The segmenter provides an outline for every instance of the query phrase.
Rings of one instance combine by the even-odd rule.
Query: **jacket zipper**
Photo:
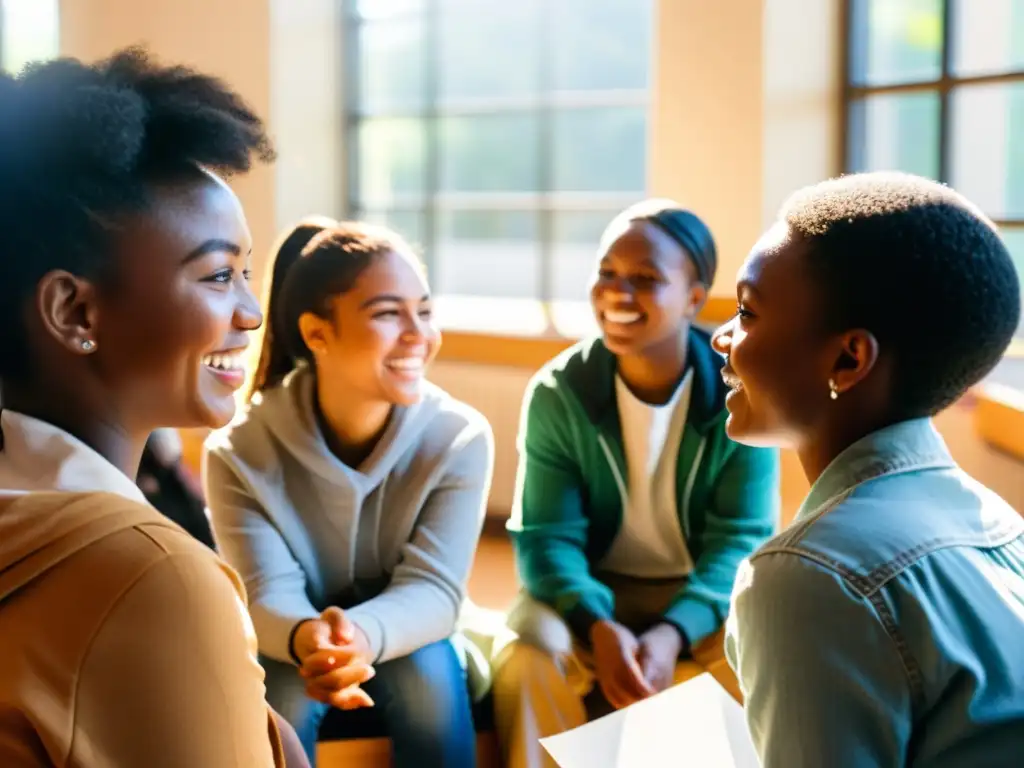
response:
[[[598,438],[599,444],[611,469],[620,494],[620,501],[624,514],[628,500],[628,493],[627,488],[613,454],[604,436],[599,433]]]
[[[694,457],[684,490],[683,499],[682,522],[684,541],[689,542],[690,530],[690,504],[693,488],[706,445],[706,437],[702,437]]]

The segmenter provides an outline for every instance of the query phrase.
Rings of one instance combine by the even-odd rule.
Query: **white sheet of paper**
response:
[[[683,765],[698,768],[759,768],[760,764],[752,744],[741,707],[709,674],[705,673],[650,698],[564,733],[541,740],[542,745],[561,768],[678,768]]]

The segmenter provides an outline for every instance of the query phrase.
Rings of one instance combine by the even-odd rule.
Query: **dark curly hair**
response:
[[[0,74],[0,309],[0,378],[27,376],[30,366],[23,315],[40,279],[51,270],[65,270],[95,280],[109,279],[111,245],[125,216],[145,211],[151,200],[151,185],[205,168],[225,176],[250,170],[253,156],[268,162],[275,156],[261,120],[236,92],[219,80],[182,66],[160,66],[142,48],[129,48],[93,65],[67,58],[32,64],[16,77]]]
[[[874,334],[883,352],[891,355],[895,373],[891,404],[896,416],[904,418],[930,416],[949,406],[994,368],[1009,345],[1018,326],[1021,312],[1021,290],[1014,264],[994,225],[970,202],[947,186],[918,177],[899,173],[867,173],[841,177],[799,191],[785,203],[779,217],[809,244],[809,269],[823,287],[827,309],[825,321],[833,331],[863,328]]]

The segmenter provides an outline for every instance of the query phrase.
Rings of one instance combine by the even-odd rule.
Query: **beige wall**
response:
[[[342,119],[341,4],[338,0],[62,0],[60,24],[60,53],[92,61],[127,45],[144,44],[163,60],[186,63],[219,76],[236,88],[269,123],[281,156],[273,167],[259,167],[249,175],[232,181],[245,207],[254,240],[254,271],[259,284],[267,254],[279,228],[309,212],[335,213],[341,209],[344,200],[341,130]]]
[[[716,3],[705,0],[658,0],[657,48],[653,60],[655,92],[648,159],[651,194],[672,196],[699,211],[711,224],[719,241],[721,268],[713,293],[730,296],[732,278],[749,249],[789,191],[839,172],[839,0],[734,0]],[[62,52],[91,60],[129,43],[145,42],[160,56],[192,63],[227,78],[270,122],[281,156],[275,168],[259,170],[237,184],[254,231],[257,261],[262,263],[275,232],[306,213],[339,214],[344,203],[343,96],[340,1],[325,0],[63,0]],[[505,514],[511,501],[516,460],[515,437],[522,395],[531,371],[490,366],[438,363],[432,377],[455,395],[478,407],[492,422],[497,440],[497,463],[492,498],[494,511]],[[971,472],[1024,511],[1024,467],[987,447],[976,438],[966,406],[959,406],[941,417],[938,424],[956,456]],[[794,458],[785,457],[784,496],[790,514],[807,488]]]

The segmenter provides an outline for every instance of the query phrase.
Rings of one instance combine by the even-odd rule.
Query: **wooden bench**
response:
[[[388,768],[392,765],[390,740],[372,711],[359,710],[346,713],[332,710],[327,716],[320,730],[320,741],[317,752],[317,768]],[[493,726],[493,704],[490,694],[473,706],[473,718],[477,733],[477,764],[479,768],[501,768],[501,764],[497,738]]]
[[[318,768],[388,768],[392,765],[390,740],[385,736],[370,738],[347,738],[343,740],[325,740],[318,745]],[[707,671],[738,701],[742,701],[736,677],[723,657],[713,653],[703,654],[698,652],[698,661],[683,661],[676,667],[675,683],[680,684]],[[477,738],[477,759],[479,768],[502,768],[500,753],[496,735],[491,722],[487,721],[488,714],[479,710],[483,706],[490,707],[489,697],[477,706],[479,728]],[[328,739],[331,734],[322,732]]]

